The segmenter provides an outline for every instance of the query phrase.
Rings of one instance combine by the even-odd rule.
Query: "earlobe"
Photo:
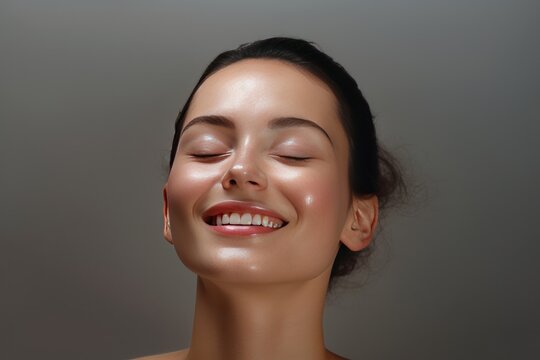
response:
[[[167,192],[167,185],[166,183],[163,189],[163,197],[164,201],[163,206],[164,228],[163,227],[164,238],[171,244],[173,244],[171,231],[170,224],[170,220],[168,203]]]
[[[378,220],[378,215],[379,209],[377,196],[373,195],[368,197],[353,197],[347,218],[341,236],[341,242],[345,244],[351,251],[359,251],[367,247],[370,243],[374,235]]]

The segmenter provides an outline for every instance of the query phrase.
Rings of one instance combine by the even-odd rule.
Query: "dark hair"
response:
[[[223,68],[241,60],[257,58],[282,60],[307,70],[325,82],[332,90],[338,101],[339,117],[348,137],[349,145],[349,184],[352,193],[357,196],[377,195],[381,212],[388,207],[392,199],[406,193],[406,186],[398,162],[378,143],[371,110],[356,82],[341,65],[317,48],[315,43],[297,38],[283,37],[273,37],[240,45],[238,48],[221,53],[208,65],[176,119],[175,130],[169,162],[169,173],[173,164],[185,116],[195,93],[202,83],[211,75]],[[373,249],[373,241],[369,247],[355,253],[341,243],[335,259],[331,273],[329,288],[331,290],[337,278],[347,275],[360,266],[364,266]]]

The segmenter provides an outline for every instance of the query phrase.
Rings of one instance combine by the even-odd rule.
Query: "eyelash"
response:
[[[306,161],[310,159],[309,157],[298,157],[278,155],[279,157],[284,158],[289,160],[301,162],[302,161]]]
[[[225,154],[190,154],[190,156],[198,158],[208,158],[220,156]]]
[[[225,156],[223,155],[228,155],[225,153],[221,153],[223,154],[189,154],[190,156],[198,161],[203,162],[210,162],[219,161],[219,158]]]

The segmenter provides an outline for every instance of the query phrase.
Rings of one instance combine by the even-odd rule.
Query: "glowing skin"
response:
[[[288,64],[275,61],[259,61],[247,60],[232,65],[214,74],[198,89],[186,117],[184,128],[195,118],[204,115],[220,115],[229,118],[235,124],[235,130],[215,125],[198,124],[191,126],[182,134],[175,160],[168,182],[169,209],[176,249],[181,260],[196,274],[222,281],[241,283],[257,283],[293,281],[312,279],[331,266],[339,245],[339,233],[344,223],[349,199],[347,179],[347,162],[348,156],[346,136],[337,116],[335,97],[324,83]],[[229,199],[258,201],[286,217],[289,224],[280,230],[257,237],[234,239],[214,236],[204,224],[201,215],[205,209],[218,202]],[[313,121],[323,128],[333,140],[335,146],[317,129],[301,126],[272,130],[266,126],[272,118],[292,116]],[[227,154],[212,160],[203,160],[190,157],[192,153],[205,154]],[[296,161],[278,157],[281,156],[311,157],[305,161]],[[236,186],[224,185],[230,177],[238,178]]]
[[[322,332],[322,316],[327,284],[335,256],[341,241],[355,251],[368,246],[377,218],[377,199],[351,205],[347,174],[348,146],[346,135],[338,118],[336,98],[326,84],[306,71],[288,63],[276,60],[248,59],[225,67],[208,78],[197,91],[187,112],[174,163],[164,190],[164,214],[171,222],[164,230],[166,239],[173,243],[179,257],[186,266],[198,275],[197,301],[191,347],[179,353],[171,354],[171,358],[204,359],[333,359],[340,358],[325,349]],[[273,231],[236,234],[215,232],[202,216],[209,208],[226,200],[237,200],[259,204],[279,215],[287,224]],[[281,117],[295,117],[313,122],[316,126],[289,124],[274,120]],[[226,117],[224,124],[211,124],[199,119],[212,115]],[[358,230],[349,230],[354,221]],[[193,155],[218,155],[204,158]],[[309,158],[300,161],[288,157]]]

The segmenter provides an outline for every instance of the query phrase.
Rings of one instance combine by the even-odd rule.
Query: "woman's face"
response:
[[[229,65],[210,76],[198,89],[187,112],[174,163],[164,190],[166,211],[170,221],[170,232],[165,229],[165,235],[174,245],[178,255],[185,265],[200,276],[226,282],[245,283],[271,283],[309,280],[325,273],[329,275],[338,247],[349,209],[348,162],[348,142],[337,113],[337,100],[327,85],[312,74],[286,62],[266,59],[248,59]],[[265,215],[277,228],[262,225]],[[243,222],[247,224],[226,225],[227,220],[232,223]]]

